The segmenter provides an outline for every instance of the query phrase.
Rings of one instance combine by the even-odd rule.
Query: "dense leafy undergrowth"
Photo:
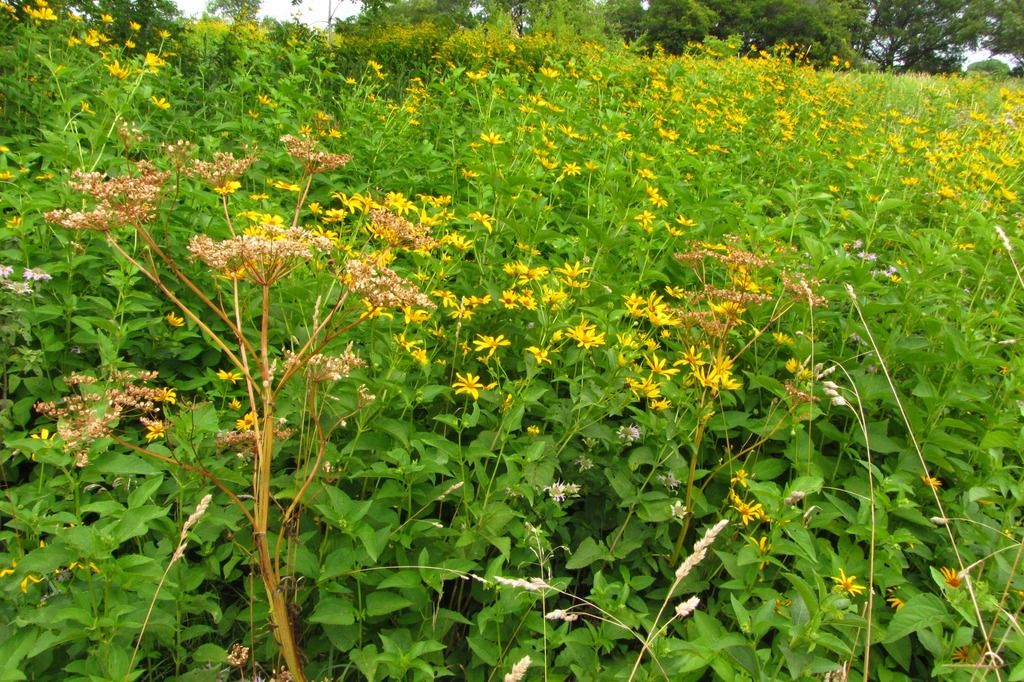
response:
[[[670,58],[483,30],[452,35],[427,27],[339,41],[333,50],[303,29],[197,22],[161,36],[123,22],[77,20],[44,3],[0,13],[0,335],[1,343],[0,679],[281,679],[532,679],[1022,679],[1021,476],[1021,197],[1023,92],[1017,83],[815,71],[770,54],[724,58],[711,47]]]

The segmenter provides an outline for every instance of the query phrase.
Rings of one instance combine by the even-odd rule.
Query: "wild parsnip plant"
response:
[[[791,47],[736,56],[727,42],[696,45],[679,58],[493,29],[453,33],[429,25],[327,41],[304,27],[197,20],[169,30],[73,14],[53,3],[0,4],[0,268],[0,335],[9,340],[0,405],[0,679],[624,679],[1016,679],[1024,674],[1020,448],[1022,425],[1020,274],[1023,91],[1018,82],[972,77],[905,77],[802,66]],[[187,520],[209,494],[201,523]]]

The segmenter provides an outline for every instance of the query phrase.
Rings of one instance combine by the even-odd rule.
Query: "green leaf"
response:
[[[603,558],[607,557],[607,549],[603,543],[595,541],[593,538],[588,536],[583,539],[579,546],[570,558],[565,565],[566,569],[571,570],[577,570],[585,567]]]
[[[405,597],[396,593],[382,590],[376,590],[367,595],[365,603],[365,611],[368,616],[379,616],[394,612],[412,605],[413,602]]]
[[[351,600],[340,597],[330,596],[320,600],[308,620],[311,622],[332,625],[352,625],[355,621],[355,610]]]
[[[889,624],[883,639],[884,643],[893,642],[912,633],[932,627],[945,621],[948,613],[942,600],[933,595],[925,593],[916,595],[908,599],[903,608],[896,612]]]

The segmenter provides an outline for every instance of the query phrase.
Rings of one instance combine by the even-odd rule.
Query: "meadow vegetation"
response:
[[[819,680],[1024,679],[1021,446],[1024,415],[1021,279],[1024,88],[989,76],[900,76],[804,66],[788,48],[734,55],[725,41],[708,41],[676,56],[488,28],[455,32],[426,25],[335,38],[333,47],[304,27],[201,20],[161,30],[107,16],[88,21],[41,1],[0,9],[0,680],[500,680]]]

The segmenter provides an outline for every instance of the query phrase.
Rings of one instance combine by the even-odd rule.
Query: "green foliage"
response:
[[[1018,69],[1024,65],[1024,4],[1018,0],[989,0],[983,7],[987,9],[987,16],[989,23],[988,29],[985,33],[984,45],[994,53],[1012,56]]]
[[[36,19],[22,9],[0,13],[0,183],[0,336],[3,366],[0,534],[0,679],[268,679],[281,664],[281,622],[291,622],[309,679],[499,679],[529,655],[528,679],[819,679],[828,673],[883,680],[956,679],[1020,675],[1024,642],[1019,632],[1022,394],[1020,276],[1023,91],[1013,82],[867,74],[803,66],[790,49],[736,57],[753,34],[707,42],[679,56],[645,56],[537,32],[519,38],[510,30],[351,26],[330,50],[320,34],[301,27],[206,20],[179,26],[168,39],[139,30],[154,55],[97,38],[103,20]],[[366,363],[328,386],[305,373],[274,394],[272,425],[282,429],[267,457],[254,457],[243,435],[254,392],[220,339],[240,327],[273,364],[271,386],[336,304],[346,326],[323,352],[352,352]],[[54,209],[92,209],[69,185],[74,169],[135,178],[146,159],[169,174],[140,229],[70,230]],[[249,276],[204,263],[188,243],[200,234],[218,242],[291,224],[330,243],[291,264],[266,297]],[[157,371],[146,412],[124,411],[79,445],[64,406],[77,394],[106,415],[140,371]],[[376,307],[345,273],[358,256],[387,266],[435,305]],[[234,187],[185,172],[223,152],[256,158]],[[281,140],[289,134],[352,160],[314,177]],[[265,536],[247,516],[256,471],[270,490]],[[51,275],[20,295],[25,268]],[[268,591],[263,546],[279,578]],[[232,265],[255,270],[274,261],[255,257]],[[168,151],[164,145],[185,137],[196,146]]]
[[[960,0],[929,0],[925,2],[898,0],[870,0],[866,4],[866,14],[863,23],[855,28],[855,46],[866,59],[875,63],[885,70],[932,72],[930,73],[958,71],[968,50],[976,46],[985,31],[982,3],[977,0],[965,3]]]
[[[965,71],[972,73],[982,73],[997,77],[1006,77],[1010,75],[1011,70],[1009,65],[1004,61],[997,59],[987,59],[970,64]]]

